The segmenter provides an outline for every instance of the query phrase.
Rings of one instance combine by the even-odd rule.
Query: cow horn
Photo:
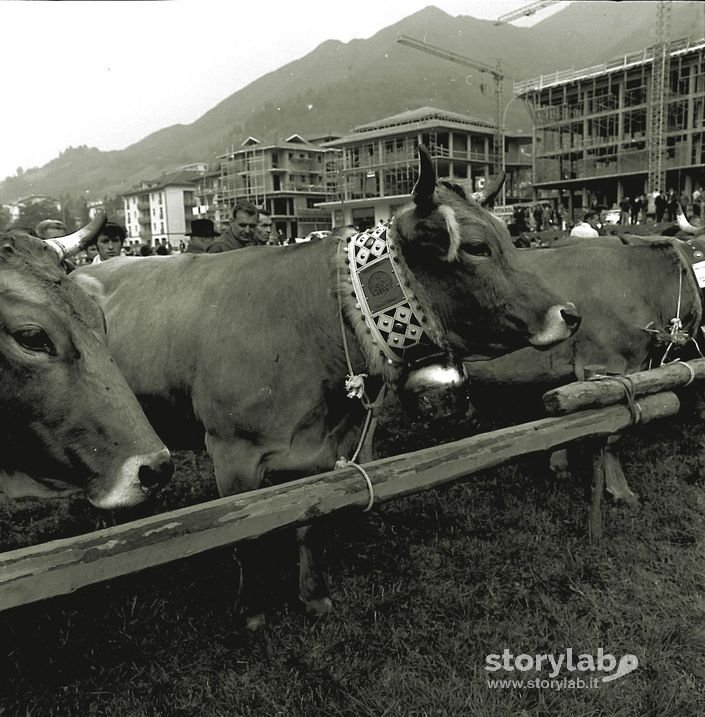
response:
[[[428,150],[425,146],[420,144],[418,147],[419,159],[419,177],[413,189],[412,194],[413,201],[418,205],[429,203],[432,199],[436,184],[436,174]]]
[[[44,242],[53,248],[62,259],[72,256],[84,249],[89,242],[97,236],[105,223],[107,217],[103,212],[99,212],[88,224],[71,234],[61,237],[57,237],[44,240]]]
[[[493,201],[500,191],[506,177],[506,173],[503,171],[487,184],[483,190],[471,194],[472,198],[483,206],[492,205]]]
[[[689,223],[679,202],[677,206],[677,222],[679,227],[681,231],[692,234],[698,234],[698,228]]]

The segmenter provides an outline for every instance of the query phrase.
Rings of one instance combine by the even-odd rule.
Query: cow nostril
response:
[[[149,492],[153,492],[163,487],[170,479],[174,471],[174,466],[171,458],[160,458],[149,465],[143,465],[139,467],[138,474],[139,482],[143,489]]]
[[[574,304],[568,302],[561,310],[561,316],[567,325],[574,330],[578,328],[581,322],[582,318]]]

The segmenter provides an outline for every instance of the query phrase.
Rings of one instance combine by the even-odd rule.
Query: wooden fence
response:
[[[346,508],[362,508],[368,504],[370,489],[362,474],[351,466],[280,485],[225,498],[85,534],[0,554],[0,611],[72,591],[85,586],[258,536],[289,526],[303,525],[321,516]],[[364,466],[374,491],[375,504],[428,489],[469,476],[527,454],[549,451],[580,440],[593,439],[596,454],[591,525],[592,535],[599,536],[599,500],[605,479],[603,450],[609,437],[633,425],[676,414],[680,407],[678,397],[667,389],[684,385],[694,378],[705,378],[705,358],[690,362],[691,369],[680,363],[628,377],[629,385],[618,379],[573,384],[549,393],[545,398],[549,412],[560,413],[584,409],[463,439],[452,443],[371,462]],[[602,407],[583,409],[596,404]]]

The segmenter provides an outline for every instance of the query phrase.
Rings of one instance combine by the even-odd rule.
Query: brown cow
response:
[[[616,238],[600,237],[557,249],[524,250],[528,261],[536,273],[560,292],[570,291],[580,305],[583,318],[580,331],[567,341],[545,351],[526,348],[492,360],[466,363],[474,403],[480,410],[503,406],[506,411],[508,402],[500,398],[499,388],[509,388],[512,406],[518,405],[516,392],[521,386],[526,389],[523,403],[534,412],[541,410],[540,396],[546,389],[584,378],[586,366],[600,366],[610,373],[628,374],[676,357],[686,336],[697,340],[702,314],[701,294],[686,251],[677,240],[664,240],[632,246],[622,246]],[[669,332],[675,317],[683,324],[674,344],[669,347]],[[527,419],[536,416],[525,412],[520,418]],[[696,353],[695,344],[690,341],[690,348]]]
[[[411,201],[398,212],[388,231],[380,229],[341,243],[325,240],[280,247],[251,248],[215,255],[113,260],[72,274],[99,295],[107,318],[110,349],[161,436],[181,444],[203,437],[214,464],[218,488],[223,495],[256,489],[261,485],[330,470],[339,457],[352,455],[366,412],[360,401],[346,397],[346,374],[368,374],[369,396],[384,382],[402,382],[412,362],[438,352],[457,359],[468,354],[494,355],[527,345],[549,346],[570,336],[580,323],[574,306],[557,297],[536,278],[512,244],[503,224],[453,184],[437,182],[429,156],[422,148],[420,176]],[[300,596],[309,612],[328,613],[331,603],[304,530],[300,532]],[[245,580],[245,586],[257,588],[258,580]],[[258,625],[262,616],[253,616],[249,624]]]
[[[2,454],[0,458],[0,492],[11,498],[27,496],[54,497],[84,491],[91,502],[99,508],[112,509],[138,504],[170,477],[173,467],[168,451],[154,432],[107,349],[104,318],[95,300],[69,279],[59,261],[79,249],[100,230],[105,218],[101,217],[73,235],[45,241],[20,233],[0,234],[0,419],[3,425]]]

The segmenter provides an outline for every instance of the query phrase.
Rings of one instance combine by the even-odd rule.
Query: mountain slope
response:
[[[356,125],[419,106],[434,106],[493,121],[496,115],[493,80],[487,75],[396,43],[402,33],[493,66],[500,56],[506,78],[503,89],[503,105],[510,101],[512,79],[522,79],[560,69],[596,64],[625,53],[639,50],[654,41],[655,2],[576,2],[531,28],[495,24],[466,16],[453,17],[434,7],[427,7],[367,39],[348,42],[326,41],[306,56],[260,78],[225,99],[190,125],[177,125],[160,130],[121,151],[106,152],[84,147],[69,149],[46,165],[0,183],[0,202],[32,193],[86,195],[87,189],[92,197],[124,192],[141,179],[150,178],[190,161],[210,161],[251,134],[263,141],[276,141],[296,132],[306,136],[347,132]],[[701,3],[673,3],[672,37],[680,37],[703,29]],[[513,103],[507,114],[507,127],[529,129],[529,120],[520,102]]]

